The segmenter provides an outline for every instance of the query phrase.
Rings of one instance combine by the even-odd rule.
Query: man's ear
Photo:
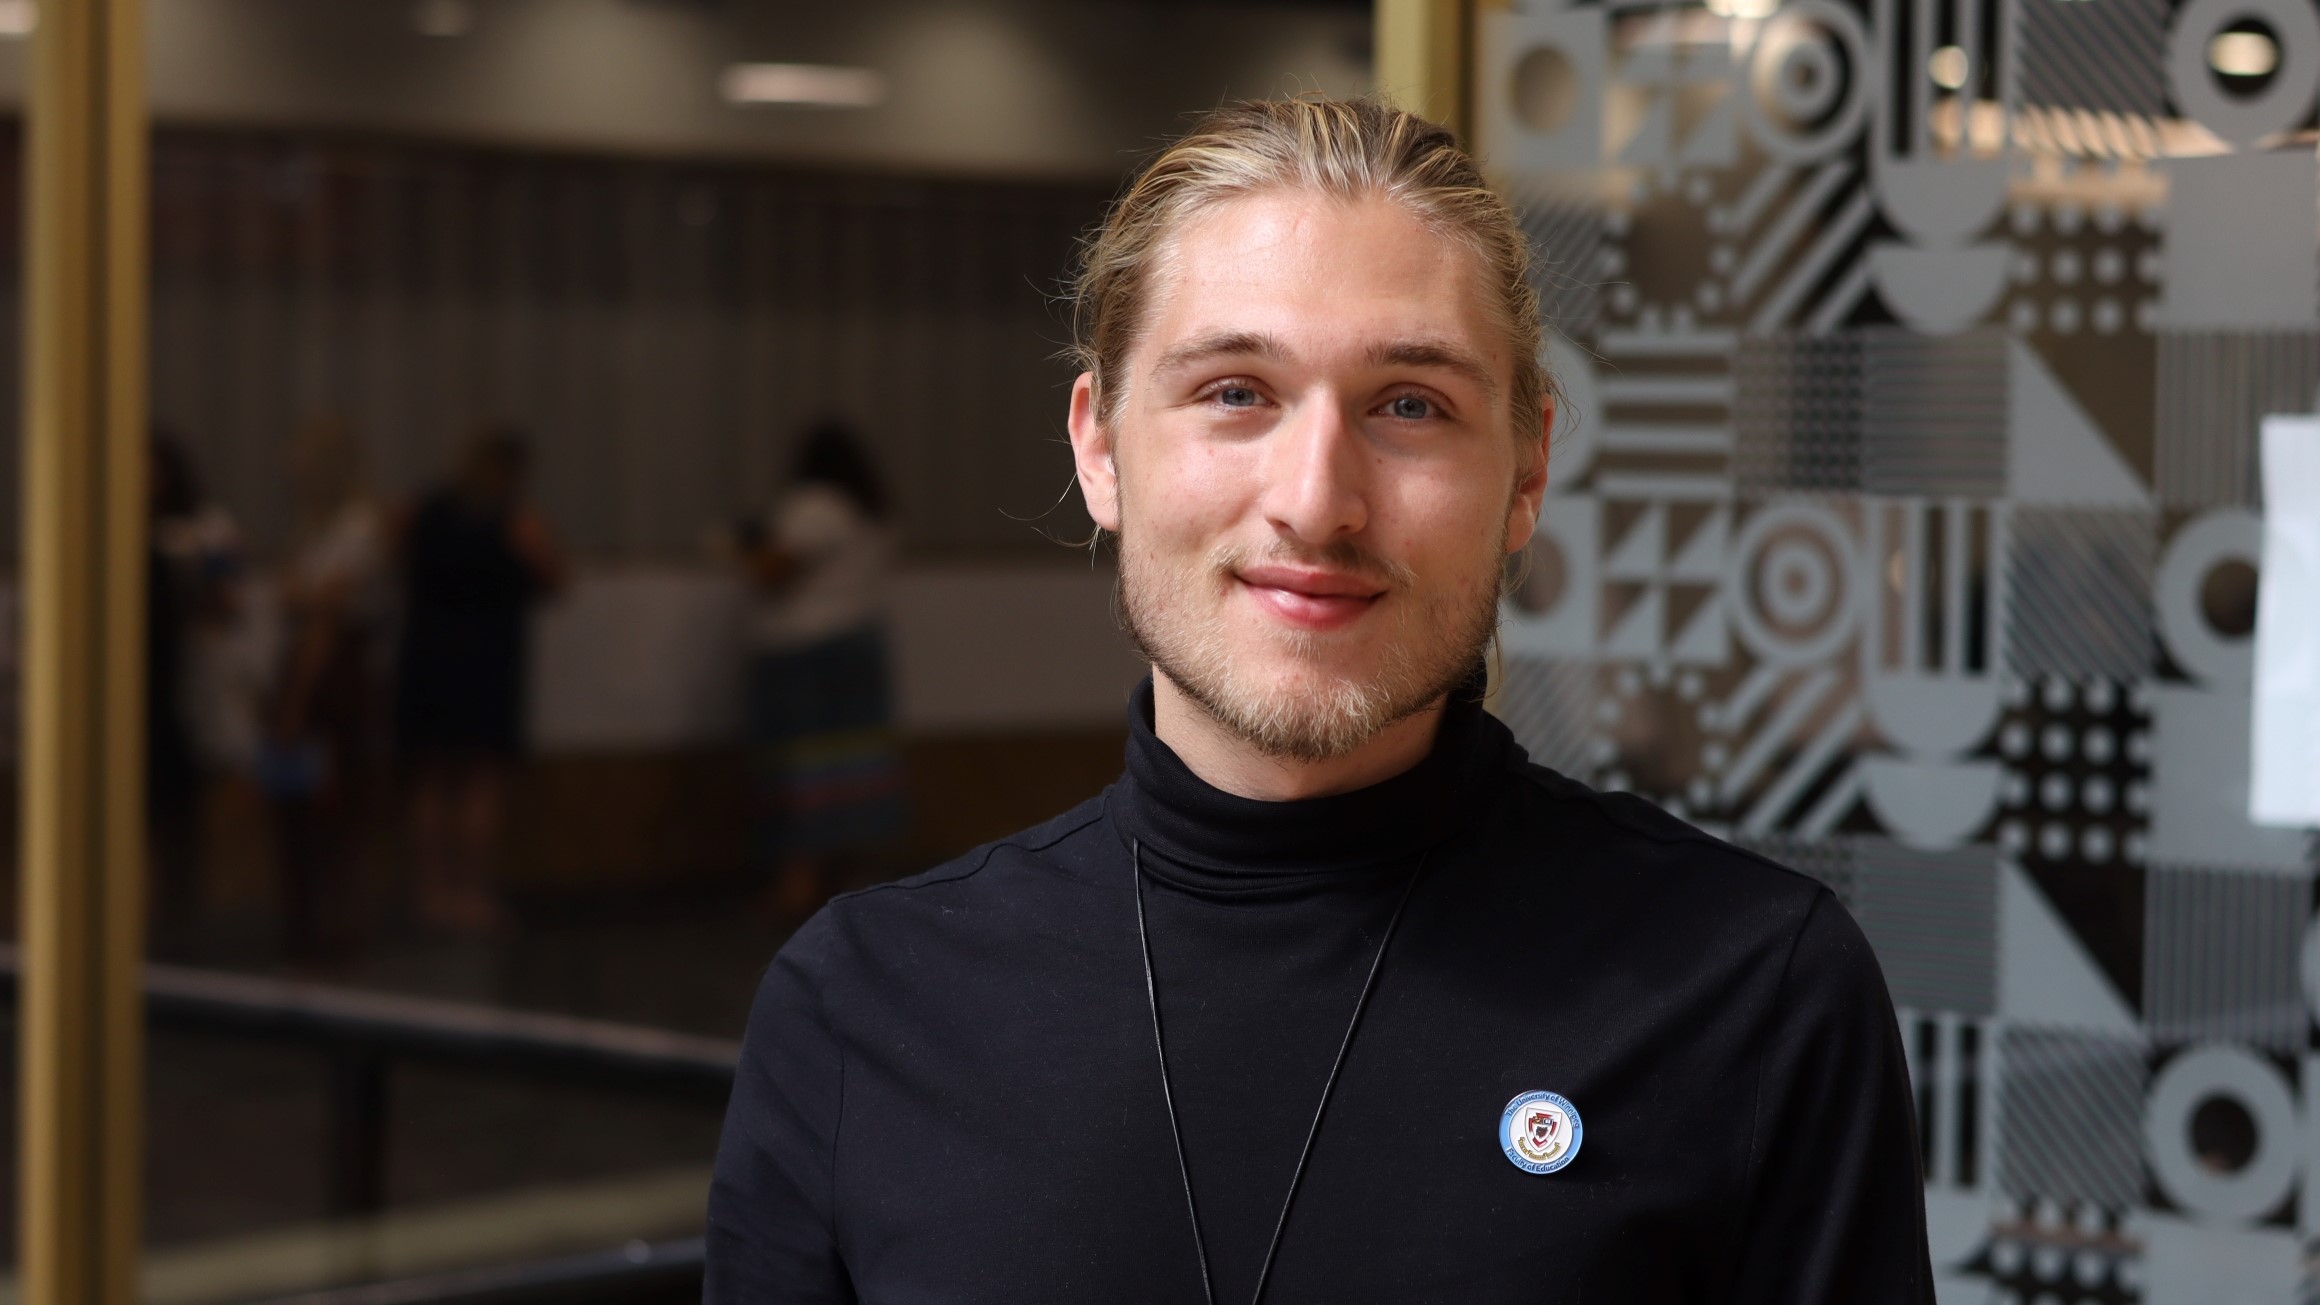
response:
[[[1098,418],[1093,374],[1083,372],[1075,380],[1070,399],[1068,426],[1078,480],[1089,515],[1100,529],[1117,533],[1119,525],[1118,481],[1111,435]]]
[[[1517,475],[1507,523],[1506,548],[1510,554],[1519,551],[1527,545],[1537,525],[1548,481],[1550,444],[1556,417],[1555,401],[1550,395],[1543,404],[1541,422],[1535,436],[1519,440],[1517,446]]]

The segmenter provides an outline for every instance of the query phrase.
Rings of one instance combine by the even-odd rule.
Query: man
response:
[[[1146,168],[1090,243],[1077,289],[1082,362],[1069,416],[1079,480],[1095,522],[1118,536],[1123,614],[1154,673],[1132,702],[1126,772],[1106,793],[1053,821],[915,878],[838,899],[775,959],[753,1013],[709,1201],[709,1302],[812,1301],[1734,1302],[1821,1305],[1931,1301],[1911,1094],[1885,988],[1861,935],[1826,889],[1625,798],[1601,795],[1533,765],[1477,701],[1505,557],[1525,544],[1542,506],[1551,405],[1521,233],[1446,132],[1373,103],[1293,100],[1220,109]]]

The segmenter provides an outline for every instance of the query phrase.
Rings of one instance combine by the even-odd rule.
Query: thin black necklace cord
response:
[[[1382,968],[1382,964],[1418,881],[1422,878],[1433,853],[1428,849],[1408,878],[1384,930],[1318,1102],[1261,1267],[1251,1305],[1260,1305],[1307,1165],[1335,1087]],[[1208,1305],[1215,1305],[1215,1291],[1169,1078],[1144,902],[1144,875],[1141,865],[1140,839],[1132,841],[1136,912],[1148,1000],[1151,1010],[1164,1099],[1177,1156]]]
[[[1156,991],[1156,984],[1145,914],[1139,840],[1133,840],[1132,845],[1135,882],[1135,905],[1147,996],[1153,1023],[1163,1096],[1187,1204],[1207,1305],[1215,1305],[1213,1281],[1207,1258],[1177,1112],[1174,1106]]]

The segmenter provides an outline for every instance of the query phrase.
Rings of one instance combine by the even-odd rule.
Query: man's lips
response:
[[[1235,577],[1264,609],[1285,622],[1305,629],[1324,630],[1339,628],[1352,623],[1369,610],[1387,590],[1372,579],[1352,573],[1267,565],[1238,570]]]

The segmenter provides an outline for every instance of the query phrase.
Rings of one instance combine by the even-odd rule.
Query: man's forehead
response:
[[[1186,219],[1157,252],[1141,349],[1147,367],[1212,341],[1275,346],[1241,349],[1249,353],[1308,352],[1318,347],[1370,356],[1415,352],[1413,344],[1443,347],[1504,362],[1504,334],[1496,329],[1490,280],[1482,258],[1466,244],[1433,228],[1398,203],[1376,198],[1352,200],[1305,191],[1280,191],[1227,201]]]

